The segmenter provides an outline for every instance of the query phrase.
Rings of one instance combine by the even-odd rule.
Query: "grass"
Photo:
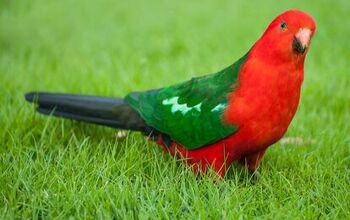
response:
[[[350,219],[350,93],[349,89],[350,27],[348,16],[350,5],[348,1],[293,1],[281,3],[274,1],[221,1],[181,2],[163,1],[67,1],[18,1],[2,0],[0,8],[0,214],[0,219],[25,218],[158,218],[249,219],[255,217],[267,219]],[[314,140],[313,142],[276,144],[269,149],[261,167],[262,178],[254,184],[250,182],[250,176],[237,165],[232,166],[224,180],[218,182],[209,177],[196,177],[179,161],[165,154],[154,144],[145,141],[140,134],[132,133],[123,141],[116,141],[115,130],[42,116],[35,113],[33,107],[24,101],[23,93],[33,90],[42,90],[114,96],[122,96],[131,91],[148,89],[167,85],[217,70],[231,63],[245,53],[261,34],[268,23],[279,13],[290,8],[298,8],[310,12],[317,21],[318,29],[306,62],[302,99],[296,116],[286,136]]]

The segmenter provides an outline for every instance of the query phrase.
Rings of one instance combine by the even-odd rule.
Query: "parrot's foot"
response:
[[[223,180],[225,175],[225,169],[222,169],[216,170],[214,166],[211,165],[204,167],[198,164],[193,164],[188,167],[193,171],[197,178],[201,178],[204,174],[204,176],[209,176],[212,180],[219,181]]]
[[[224,163],[219,161],[215,160],[211,163],[209,163],[206,161],[194,161],[190,159],[186,161],[188,162],[187,163],[193,172],[197,174],[204,174],[209,176],[213,178],[218,180],[222,180],[224,178],[226,171],[226,167]]]
[[[259,181],[262,177],[259,171],[257,170],[255,170],[255,171],[251,173],[250,181],[253,183],[255,183]]]
[[[126,138],[127,134],[127,132],[122,130],[121,130],[117,132],[116,135],[117,140],[122,140]]]
[[[265,152],[265,150],[257,152],[256,153],[244,156],[238,161],[241,165],[245,166],[251,173],[255,173],[260,166],[261,161]]]

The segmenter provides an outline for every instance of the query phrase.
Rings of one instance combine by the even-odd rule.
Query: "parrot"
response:
[[[116,129],[140,132],[150,140],[161,146],[165,152],[183,160],[195,173],[207,173],[211,170],[220,177],[224,177],[228,168],[233,162],[237,162],[250,172],[256,172],[268,147],[274,144],[284,136],[296,112],[299,103],[304,75],[304,62],[313,36],[316,30],[316,24],[314,18],[306,12],[296,9],[290,9],[277,16],[268,26],[261,36],[245,54],[231,65],[215,73],[193,78],[187,81],[164,87],[140,92],[132,92],[121,98],[46,92],[30,92],[24,95],[27,101],[34,103],[37,112],[49,115],[106,126]]]

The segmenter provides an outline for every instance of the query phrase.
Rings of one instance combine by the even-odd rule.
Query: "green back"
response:
[[[247,54],[235,63],[217,73],[205,76],[194,78],[189,81],[156,90],[152,90],[139,93],[131,93],[126,96],[126,101],[138,112],[148,125],[168,135],[175,141],[181,144],[187,149],[193,150],[208,144],[213,143],[237,131],[239,127],[225,124],[222,120],[222,112],[226,107],[228,102],[227,97],[232,90],[237,80],[239,71],[241,64],[246,60]]]

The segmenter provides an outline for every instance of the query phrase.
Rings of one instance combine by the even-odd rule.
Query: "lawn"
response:
[[[292,1],[288,2],[266,1],[171,1],[68,1],[45,1],[41,0],[21,1],[2,0],[0,6],[0,219],[25,218],[136,218],[245,219],[256,217],[267,219],[350,219],[350,42],[349,1]],[[218,181],[209,176],[197,177],[179,161],[165,154],[155,144],[148,142],[138,133],[130,133],[124,141],[116,140],[115,130],[47,117],[35,113],[33,106],[24,101],[24,93],[33,90],[42,90],[110,96],[123,96],[130,91],[150,89],[182,81],[221,69],[243,55],[258,38],[272,19],[278,14],[289,8],[298,8],[307,11],[315,17],[318,28],[305,64],[305,76],[300,107],[285,137],[297,137],[303,141],[280,142],[270,147],[260,169],[261,177],[258,181],[252,182],[249,175],[238,165],[232,166],[224,180]]]

